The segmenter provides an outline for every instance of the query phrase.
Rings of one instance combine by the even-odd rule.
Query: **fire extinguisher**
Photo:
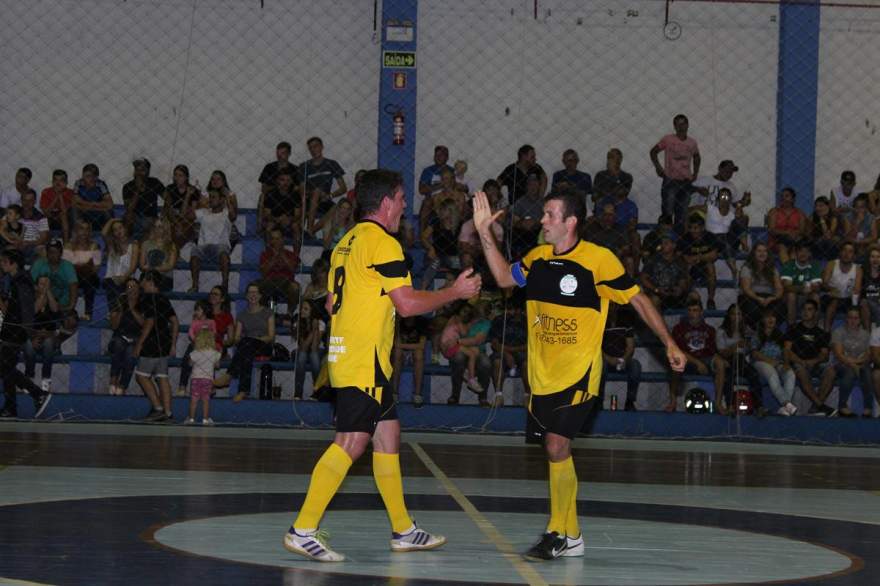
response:
[[[405,119],[404,115],[400,110],[393,115],[393,137],[392,144],[397,145],[403,145],[405,142]]]

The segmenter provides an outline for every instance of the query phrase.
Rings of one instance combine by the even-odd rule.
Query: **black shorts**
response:
[[[381,421],[398,419],[392,389],[388,387],[373,387],[367,391],[354,387],[333,388],[336,398],[336,432],[365,432],[371,435],[375,432],[377,424]]]
[[[581,382],[563,391],[544,395],[531,394],[528,408],[527,439],[527,443],[539,443],[537,440],[549,432],[572,439],[580,432],[596,402],[596,396],[587,395],[585,383]]]

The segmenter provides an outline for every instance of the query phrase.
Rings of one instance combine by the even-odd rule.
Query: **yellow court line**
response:
[[[548,586],[548,584],[537,571],[516,552],[513,546],[501,533],[469,500],[436,464],[417,442],[409,442],[409,444],[420,459],[462,509],[511,564],[527,583],[532,586]]]

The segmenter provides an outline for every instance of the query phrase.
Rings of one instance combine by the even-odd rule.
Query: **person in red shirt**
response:
[[[50,228],[54,230],[61,230],[65,241],[69,239],[70,235],[71,215],[74,192],[68,186],[68,176],[65,170],[55,169],[52,175],[52,184],[41,192],[39,203],[40,209],[48,219]]]
[[[299,258],[297,253],[284,247],[284,239],[280,229],[274,229],[270,232],[267,246],[260,256],[260,270],[262,278],[258,285],[262,296],[267,298],[279,293],[285,296],[287,300],[289,313],[293,314],[297,307],[299,301],[300,287],[295,278],[299,262]]]
[[[716,329],[704,322],[703,309],[700,299],[692,299],[688,302],[686,319],[675,326],[672,332],[672,337],[685,354],[687,358],[687,365],[684,372],[670,371],[669,402],[666,408],[666,412],[674,412],[677,407],[677,399],[680,393],[683,375],[690,374],[709,375],[711,362],[716,352]]]

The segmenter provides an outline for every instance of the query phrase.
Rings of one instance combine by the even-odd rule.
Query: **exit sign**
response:
[[[383,67],[388,68],[416,68],[416,53],[409,51],[383,51]]]

